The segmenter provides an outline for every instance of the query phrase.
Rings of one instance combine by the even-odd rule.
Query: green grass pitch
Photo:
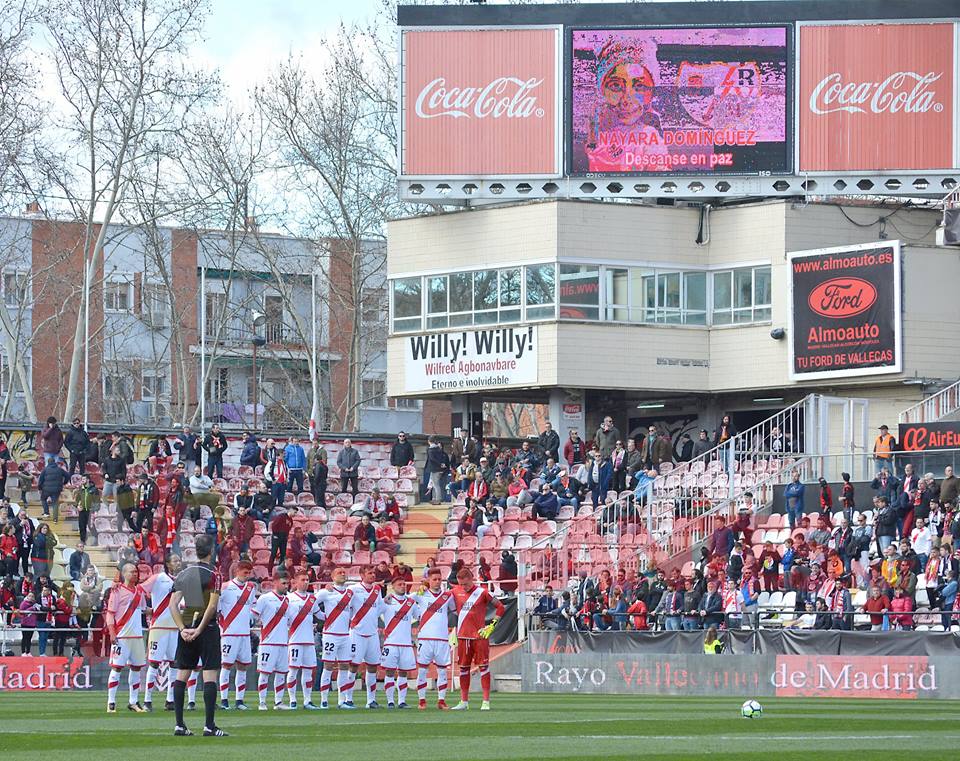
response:
[[[932,758],[956,758],[960,748],[960,701],[865,701],[813,699],[763,699],[764,716],[756,721],[739,718],[740,698],[668,698],[493,694],[493,711],[480,713],[478,700],[466,713],[405,711],[307,712],[218,712],[217,722],[232,735],[222,739],[201,737],[202,711],[187,714],[189,726],[199,734],[191,738],[173,738],[171,712],[135,715],[122,708],[115,716],[106,714],[103,693],[0,693],[0,758],[52,761],[148,761],[177,758],[282,761],[322,759],[385,761],[446,761],[537,759],[548,761],[596,759],[763,759],[767,761],[855,759],[889,759],[895,755]]]

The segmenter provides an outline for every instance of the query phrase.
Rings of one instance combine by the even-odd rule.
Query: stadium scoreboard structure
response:
[[[401,73],[399,90],[400,192],[405,199],[457,203],[472,199],[720,197],[885,195],[943,197],[960,179],[960,15],[955,0],[836,2],[790,2],[657,3],[505,6],[400,6],[398,13]]]

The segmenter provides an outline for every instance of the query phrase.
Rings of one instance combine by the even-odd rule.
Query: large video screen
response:
[[[718,28],[574,30],[572,40],[571,154],[569,167],[572,174],[777,174],[791,171],[791,153],[788,139],[789,35],[788,27],[732,27]]]

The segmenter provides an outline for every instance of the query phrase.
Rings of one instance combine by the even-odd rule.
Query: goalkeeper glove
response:
[[[458,640],[456,630],[451,630],[449,637],[449,643],[451,648],[456,648]]]
[[[479,637],[483,639],[489,639],[499,619],[498,618],[494,618],[491,623],[486,626],[479,631]]]

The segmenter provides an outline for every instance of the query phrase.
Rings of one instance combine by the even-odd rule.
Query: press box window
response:
[[[422,328],[422,289],[421,278],[417,277],[397,279],[393,281],[393,329],[398,332],[418,330]]]

